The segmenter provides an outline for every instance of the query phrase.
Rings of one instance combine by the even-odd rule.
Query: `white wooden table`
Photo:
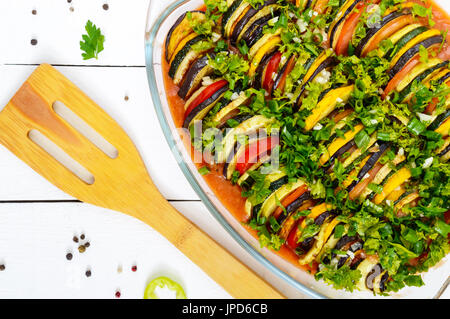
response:
[[[122,125],[136,143],[156,184],[167,199],[179,210],[285,294],[293,298],[305,298],[300,293],[263,268],[228,235],[210,214],[186,181],[165,141],[154,111],[148,87],[144,62],[144,34],[149,0],[13,0],[1,0],[0,5],[0,103],[0,111],[37,65],[44,62],[52,64],[75,83]],[[152,278],[165,274],[183,284],[189,298],[231,298],[228,294],[156,232],[141,222],[124,215],[77,202],[57,189],[0,146],[0,264],[5,264],[6,269],[0,272],[0,298],[115,298],[116,291],[120,290],[122,298],[142,298],[146,283]],[[106,38],[105,49],[98,60],[82,61],[79,42],[88,18],[100,27]],[[84,233],[91,245],[83,254],[79,253],[72,237]],[[154,15],[168,4],[168,0],[155,0]],[[65,256],[70,250],[74,258],[69,262]],[[450,295],[447,290],[441,297],[447,299]],[[88,268],[93,275],[88,278],[85,274]],[[137,272],[131,271],[132,265],[137,265]],[[32,39],[38,40],[36,45],[31,44]]]

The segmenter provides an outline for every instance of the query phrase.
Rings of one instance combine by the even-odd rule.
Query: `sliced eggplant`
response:
[[[315,223],[323,221],[323,223],[318,234],[314,238],[314,243],[311,248],[307,252],[307,253],[301,256],[299,260],[300,265],[305,265],[309,264],[315,260],[334,231],[335,227],[341,222],[335,217],[334,211],[327,216],[322,219],[320,217],[316,218]]]
[[[272,93],[276,90],[279,90],[282,94],[284,91],[284,89],[287,75],[291,72],[295,64],[296,60],[296,55],[292,53],[289,57],[283,56],[280,62],[276,78],[275,78],[273,86]]]
[[[446,120],[450,118],[450,109],[447,109],[446,111],[437,116],[435,120],[428,126],[428,130],[436,131]]]
[[[275,12],[274,15],[270,14],[267,15],[262,17],[257,20],[250,26],[245,30],[241,36],[241,40],[237,42],[244,41],[250,49],[259,40],[263,35],[263,29],[273,17],[279,14],[279,12]]]
[[[226,122],[228,120],[233,118],[239,114],[240,113],[239,108],[250,98],[243,92],[241,92],[237,98],[231,101],[230,100],[228,104],[223,104],[219,110],[214,116],[213,118],[213,122],[216,123],[218,127],[222,127]]]
[[[372,27],[367,30],[366,35],[356,46],[354,54],[357,56],[365,56],[365,48],[369,46],[371,41],[375,38],[374,36],[381,30],[386,26],[393,21],[397,19],[403,19],[403,16],[411,15],[411,10],[408,8],[403,8],[388,14],[381,19],[380,23],[379,23]],[[397,30],[393,30],[394,33]],[[404,25],[400,26],[403,27]]]
[[[372,272],[376,266],[378,269],[379,261],[379,260],[377,256],[369,256],[361,262],[357,268],[361,273],[361,275],[360,279],[357,284],[357,288],[362,291],[367,290],[372,290],[373,281],[375,277],[375,276],[371,275],[369,279],[369,274],[373,274]],[[381,269],[378,270],[381,271]]]
[[[346,104],[354,88],[354,85],[348,85],[350,86],[339,87],[335,89],[331,89],[324,94],[323,97],[319,97],[318,105],[313,109],[311,114],[305,119],[305,125],[304,130],[309,131],[314,128],[314,126],[327,116],[334,110],[336,106],[342,103]]]
[[[214,106],[220,99],[225,93],[228,89],[228,85],[225,85],[214,92],[211,96],[201,103],[193,108],[186,116],[184,121],[183,128],[189,128],[192,123],[197,120],[202,120],[206,115]]]
[[[233,29],[230,38],[230,44],[235,45],[239,42],[242,37],[242,35],[247,29],[253,25],[253,23],[261,18],[272,14],[276,9],[280,5],[278,5],[276,0],[265,0],[262,4],[258,4],[256,8],[252,7],[249,8],[242,17],[240,17]]]
[[[305,192],[296,199],[291,203],[285,207],[286,212],[280,215],[277,219],[278,224],[282,224],[286,219],[290,215],[295,212],[302,206],[304,202],[311,199],[311,195],[309,192]]]
[[[338,39],[343,25],[346,19],[355,7],[362,0],[346,0],[340,8],[334,20],[331,24],[328,31],[328,37],[330,45],[334,50]]]
[[[373,153],[358,173],[356,180],[352,181],[352,183],[347,187],[347,191],[350,192],[365,176],[370,170],[378,161],[387,149],[389,147],[389,143],[385,142],[380,142],[379,145],[379,151],[375,153]]]
[[[243,0],[235,0],[232,4],[224,14],[222,18],[222,28],[223,36],[228,39],[231,34],[232,30],[232,28],[236,22],[243,13],[250,9],[251,5],[247,2]]]
[[[392,60],[390,69],[388,74],[390,78],[393,78],[403,67],[410,60],[419,53],[421,45],[427,49],[435,45],[439,45],[442,41],[442,37],[440,34],[427,37],[425,36],[431,34],[427,32],[425,32],[411,41],[417,40],[418,38],[423,39],[418,42],[409,48],[404,46],[405,50],[400,50]]]
[[[276,50],[271,52],[270,52],[263,57],[259,65],[256,69],[255,73],[256,73],[254,80],[253,85],[256,89],[258,89],[262,88],[264,81],[265,76],[268,63],[269,63],[272,58],[277,52]]]
[[[340,149],[354,138],[356,134],[364,128],[363,125],[359,124],[352,128],[354,129],[349,131],[344,134],[344,137],[340,137],[336,139],[327,147],[327,151],[323,154],[322,155],[319,160],[320,164],[323,165],[328,162],[333,155]]]
[[[205,12],[200,11],[189,11],[180,16],[175,23],[170,29],[165,42],[165,57],[167,62],[169,62],[173,56],[174,52],[178,45],[185,37],[194,32],[191,26],[191,21],[189,17],[193,20],[202,21],[206,20]]]
[[[328,50],[326,50],[317,58],[308,70],[308,71],[303,78],[302,84],[298,87],[294,94],[296,98],[296,106],[300,108],[301,106],[301,102],[308,84],[313,80],[314,80],[319,73],[334,66],[336,63],[335,57],[331,56],[332,52]]]
[[[188,99],[193,92],[198,89],[201,84],[204,77],[209,75],[215,70],[208,64],[209,58],[214,58],[214,52],[203,56],[197,59],[192,65],[189,70],[186,74],[178,92],[178,95],[183,99]]]
[[[170,64],[169,75],[173,80],[174,84],[180,84],[193,61],[204,52],[199,51],[192,48],[193,45],[200,42],[200,41],[204,41],[205,37],[201,35],[195,37],[187,42],[175,55],[172,60]]]

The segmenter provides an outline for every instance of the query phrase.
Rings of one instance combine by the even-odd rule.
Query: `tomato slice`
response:
[[[303,217],[299,219],[292,228],[287,238],[286,243],[288,247],[295,251],[295,249],[299,246],[298,239],[298,228],[299,224],[303,221],[305,217]]]
[[[189,114],[190,114],[192,110],[212,96],[214,93],[228,84],[228,81],[224,80],[219,80],[210,85],[199,94],[191,103],[185,113],[185,118]]]
[[[413,57],[410,61],[408,61],[405,65],[388,83],[381,98],[385,99],[395,88],[402,79],[420,62],[420,57],[418,53],[417,55]]]
[[[280,202],[283,207],[286,207],[293,202],[307,191],[308,187],[305,185],[298,188],[292,192]],[[273,214],[274,218],[276,219],[280,216],[283,211],[282,207],[277,207]]]
[[[398,19],[395,19],[382,28],[371,40],[369,45],[364,48],[361,54],[362,57],[379,47],[379,43],[383,40],[386,39],[399,29],[415,21],[415,17],[411,15],[405,15]]]
[[[289,64],[287,65],[284,73],[283,74],[281,79],[280,80],[276,89],[277,89],[283,92],[288,74],[292,71],[295,65],[296,59],[292,57],[291,57],[287,63]]]
[[[278,137],[268,137],[266,138],[257,140],[257,141],[247,145],[245,152],[238,157],[236,166],[236,170],[240,172],[241,175],[245,173],[251,166],[255,164],[260,157],[268,153],[277,145],[279,145],[279,141]]]
[[[273,75],[277,70],[281,60],[282,54],[281,52],[276,52],[273,56],[268,63],[266,70],[265,77],[263,83],[263,88],[270,94],[274,82]]]
[[[358,197],[359,197],[362,192],[366,189],[369,184],[375,177],[379,171],[383,166],[381,163],[376,163],[374,167],[368,172],[369,175],[370,176],[361,181],[351,190],[349,194],[349,198],[350,200],[354,200]]]
[[[357,26],[360,18],[364,11],[367,5],[367,2],[359,2],[354,9],[356,11],[352,13],[345,22],[342,28],[335,50],[337,55],[347,55],[348,47],[353,35],[353,33]]]

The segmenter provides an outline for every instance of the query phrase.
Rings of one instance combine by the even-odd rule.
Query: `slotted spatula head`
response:
[[[0,142],[45,178],[70,195],[84,202],[122,212],[139,219],[151,226],[201,268],[233,296],[239,298],[284,298],[280,294],[222,247],[173,208],[162,196],[152,182],[137,150],[128,136],[115,121],[64,76],[52,67],[44,64],[38,67],[0,114]],[[91,135],[86,133],[90,129],[114,148],[114,153],[95,145],[105,146]],[[46,148],[42,140],[51,142],[60,152],[54,154],[54,148]],[[76,116],[84,125],[78,126],[69,114]],[[59,112],[56,107],[62,103],[65,112]],[[83,134],[78,130],[84,126]]]
[[[47,63],[38,67],[19,90],[0,114],[0,142],[40,174],[63,191],[84,202],[100,206],[123,211],[124,206],[131,201],[147,204],[146,198],[149,191],[156,191],[139,154],[134,144],[120,126],[95,103],[59,72]],[[66,106],[117,149],[119,155],[114,159],[108,156],[82,134],[76,130],[54,111],[53,105],[57,100]],[[91,185],[79,178],[29,138],[32,130],[37,130],[57,145],[66,153],[92,174],[95,180]]]

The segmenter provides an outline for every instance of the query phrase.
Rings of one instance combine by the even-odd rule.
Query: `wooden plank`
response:
[[[189,298],[231,298],[228,294],[166,240],[143,223],[125,215],[83,204],[0,204],[0,262],[6,265],[5,271],[0,272],[0,298],[114,298],[116,290],[120,289],[123,298],[142,298],[146,284],[153,278],[164,275],[176,280],[184,287]],[[79,237],[83,232],[90,244],[85,253],[79,254],[77,244],[72,241],[74,234]],[[73,258],[70,262],[65,257],[68,251],[72,252]],[[92,276],[88,278],[84,275],[87,269],[91,269]],[[132,273],[131,268],[135,263],[139,269]],[[122,274],[117,271],[119,264],[123,269]]]
[[[0,56],[0,63],[29,64],[46,62],[51,64],[114,65],[144,65],[144,36],[149,0],[135,0],[131,1],[115,0],[106,1],[110,9],[103,10],[104,0],[75,1],[43,0],[36,2],[24,0],[0,1],[0,11],[2,15],[0,22],[0,30],[7,30],[14,26],[13,32],[1,32],[0,37],[2,52]],[[98,60],[83,61],[79,45],[85,24],[89,19],[99,27],[105,36],[105,49]],[[156,14],[170,3],[160,0],[155,0],[153,10]],[[37,44],[33,46],[30,41],[36,38]],[[36,10],[36,15],[32,14],[32,10]]]
[[[91,68],[75,67],[57,67],[60,71],[70,79],[103,108],[124,128],[136,144],[142,155],[150,173],[156,184],[166,198],[178,200],[198,200],[197,196],[186,180],[170,150],[164,137],[155,113],[148,88],[145,68],[107,68],[95,67]],[[0,185],[0,201],[11,200],[38,200],[71,199],[42,178],[12,155],[4,148],[0,146],[0,177],[2,181]],[[36,67],[26,66],[0,66],[0,104],[2,108],[34,69]],[[129,100],[124,100],[126,95]]]

